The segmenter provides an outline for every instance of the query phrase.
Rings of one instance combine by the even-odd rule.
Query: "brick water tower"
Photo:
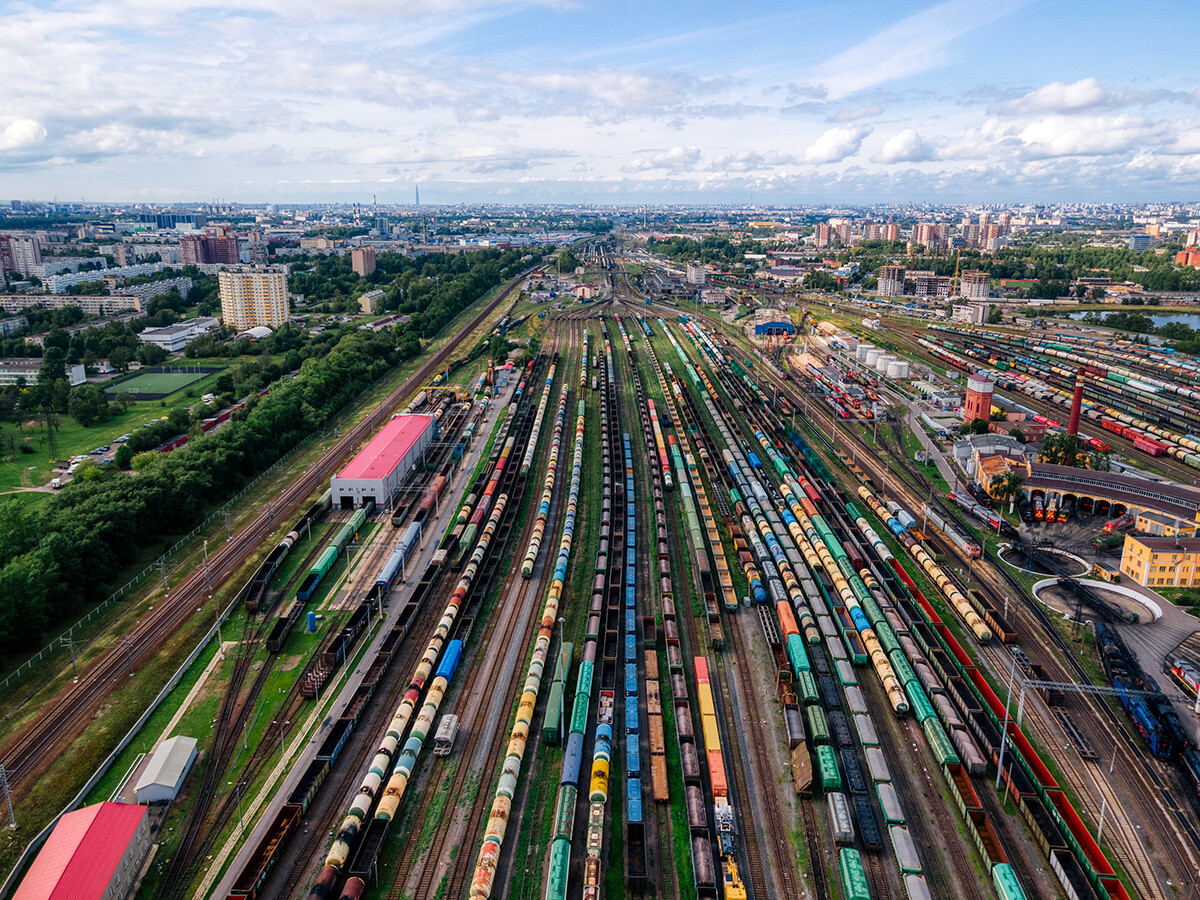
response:
[[[981,374],[973,374],[968,379],[963,412],[963,421],[967,424],[978,418],[989,422],[994,384]]]

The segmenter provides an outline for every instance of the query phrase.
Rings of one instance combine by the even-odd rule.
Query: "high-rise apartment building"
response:
[[[258,326],[278,327],[289,320],[289,297],[287,287],[287,271],[285,266],[237,266],[218,272],[219,292],[224,323],[241,331]]]
[[[898,297],[903,295],[906,270],[904,266],[896,266],[889,265],[880,267],[878,274],[877,292],[880,296],[891,297]]]
[[[37,237],[20,235],[0,235],[0,270],[7,272],[16,272],[26,278],[36,273],[36,268],[42,266],[42,259],[40,251],[40,243]]]
[[[363,278],[368,277],[376,270],[376,260],[374,247],[370,246],[365,246],[356,248],[351,251],[352,265],[352,270]]]
[[[934,247],[939,245],[941,234],[938,224],[928,223],[920,223],[915,226],[913,234],[913,239],[915,243],[923,245],[927,247]]]
[[[892,223],[880,226],[880,239],[888,241],[896,241],[900,240],[900,225]]]
[[[960,283],[959,293],[963,298],[980,299],[987,299],[990,295],[990,277],[987,272],[975,270],[969,270],[962,273]]]

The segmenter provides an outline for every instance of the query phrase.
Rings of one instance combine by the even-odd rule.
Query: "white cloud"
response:
[[[1141,146],[1154,136],[1154,129],[1148,127],[1144,118],[1128,116],[1108,117],[1100,116],[1049,116],[1030,122],[1016,136],[1023,143],[1022,154],[1028,158],[1121,154]]]
[[[695,170],[701,158],[700,148],[693,146],[685,147],[677,146],[665,151],[642,151],[642,155],[621,167],[621,172],[634,173],[663,169],[670,173],[677,173]]]
[[[923,162],[933,159],[936,152],[934,147],[927,142],[913,129],[905,129],[887,140],[872,160],[884,164],[891,164],[901,162]]]
[[[19,118],[11,121],[0,132],[0,151],[23,149],[39,142],[46,136],[46,129],[38,122],[31,119]]]
[[[947,0],[910,16],[880,31],[815,67],[809,80],[825,84],[830,99],[837,99],[880,83],[908,77],[944,66],[951,60],[953,43],[966,34],[1006,16],[1028,4],[1032,0],[993,0],[985,5],[973,0]]]
[[[829,129],[806,149],[803,155],[804,162],[819,164],[838,162],[857,153],[866,137],[871,134],[872,129],[865,126],[851,126]]]
[[[1108,108],[1124,104],[1129,101],[1130,96],[1098,81],[1094,76],[1068,84],[1063,82],[1053,82],[1014,100],[1007,101],[998,105],[997,112],[1009,115],[1024,115],[1044,113],[1066,113]]]

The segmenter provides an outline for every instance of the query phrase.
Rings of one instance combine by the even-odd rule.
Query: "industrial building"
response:
[[[756,323],[754,327],[754,332],[756,336],[794,335],[794,326],[792,322],[788,321],[767,321],[769,322]]]
[[[138,803],[170,802],[174,800],[196,756],[197,739],[181,735],[177,735],[159,744],[134,788]]]
[[[172,353],[180,352],[193,340],[218,328],[220,324],[218,318],[204,317],[185,321],[179,324],[155,328],[147,328],[138,336],[142,342],[155,344]]]
[[[1151,588],[1200,586],[1200,539],[1172,537],[1149,537],[1137,535],[1127,535],[1124,542],[1120,568],[1121,572],[1140,584]]]
[[[394,416],[330,482],[334,506],[345,509],[361,507],[370,500],[378,506],[384,506],[399,488],[407,476],[416,466],[425,450],[437,437],[437,422],[432,416],[414,414]]]
[[[13,896],[15,900],[121,900],[132,895],[142,865],[151,846],[147,807],[139,805],[104,802],[65,814],[61,817]]]

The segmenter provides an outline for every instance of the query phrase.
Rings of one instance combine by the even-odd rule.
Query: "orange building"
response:
[[[984,377],[978,374],[969,376],[963,409],[964,423],[969,423],[978,418],[988,422],[990,415],[994,385]]]
[[[1178,265],[1200,268],[1200,251],[1194,250],[1183,250],[1176,253],[1175,262]]]

